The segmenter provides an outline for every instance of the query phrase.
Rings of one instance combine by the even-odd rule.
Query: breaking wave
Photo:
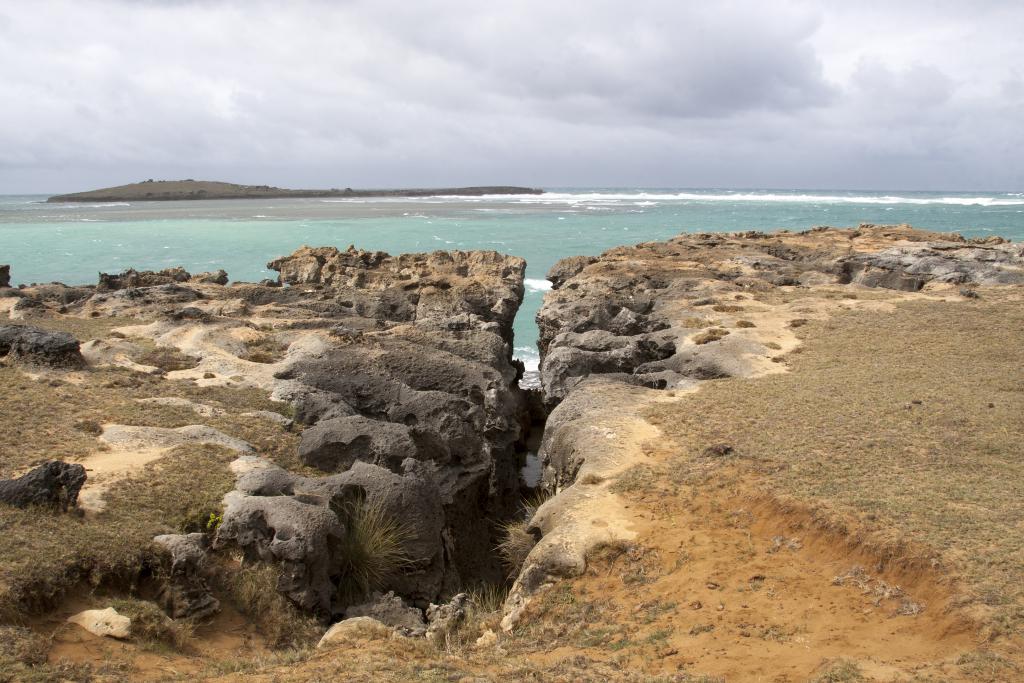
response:
[[[591,206],[614,206],[618,205],[649,206],[656,202],[741,202],[839,204],[881,204],[985,206],[1007,206],[1024,205],[1024,196],[1020,193],[972,196],[966,194],[945,196],[933,195],[912,196],[908,195],[799,193],[761,192],[675,192],[669,193],[653,192],[583,192],[579,193],[553,192],[537,195],[486,195],[487,199],[512,201],[525,204],[585,204]]]
[[[527,291],[535,293],[538,292],[544,292],[549,291],[552,287],[552,283],[544,279],[524,278],[524,283]]]

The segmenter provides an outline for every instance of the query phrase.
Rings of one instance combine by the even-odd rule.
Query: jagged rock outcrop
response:
[[[63,368],[78,367],[84,363],[79,342],[73,335],[65,332],[53,332],[30,326],[10,325],[0,325],[0,356],[6,355],[15,360],[28,363]]]
[[[466,620],[469,603],[468,595],[464,593],[459,593],[446,603],[437,605],[433,604],[427,609],[426,614],[428,625],[426,632],[427,638],[439,643],[444,643],[449,636],[457,631]]]
[[[10,265],[4,264],[0,266],[0,288],[6,288],[10,287]]]
[[[63,511],[76,507],[79,492],[87,479],[85,468],[78,464],[71,464],[59,461],[50,461],[31,470],[19,478],[0,480],[0,502],[17,507],[23,508],[36,505]]]
[[[857,254],[843,260],[843,281],[871,287],[880,287],[916,292],[930,282],[954,284],[974,283],[984,285],[1019,284],[1024,278],[1024,247],[1001,241],[967,243],[963,241],[949,241],[894,246],[875,253]]]
[[[279,590],[300,606],[327,619],[347,607],[337,601],[341,549],[348,537],[344,508],[361,495],[413,530],[406,544],[413,561],[383,586],[420,608],[454,595],[465,582],[500,580],[505,572],[493,549],[498,540],[496,520],[509,518],[518,508],[520,452],[526,403],[517,383],[523,368],[512,361],[512,324],[524,292],[525,261],[493,252],[439,252],[393,256],[380,252],[305,247],[268,265],[280,273],[278,282],[223,284],[226,273],[193,275],[180,268],[105,274],[84,299],[63,303],[38,297],[32,287],[22,293],[41,306],[42,315],[136,318],[140,321],[88,346],[90,362],[148,374],[160,369],[168,380],[191,380],[199,386],[257,387],[292,405],[294,422],[306,426],[299,452],[300,461],[324,471],[324,477],[300,477],[273,467],[241,477],[238,490],[229,495],[214,547],[238,546],[249,562],[273,562],[283,570]],[[163,442],[180,437],[179,430],[151,429],[145,433]]]
[[[215,614],[220,608],[219,602],[212,593],[204,575],[206,570],[208,539],[206,534],[192,533],[190,534],[171,534],[157,536],[153,539],[154,543],[166,550],[169,556],[169,565],[166,569],[167,574],[157,596],[158,602],[172,619],[188,618],[203,619]]]
[[[124,289],[155,286],[167,284],[187,282],[191,276],[183,267],[175,267],[157,271],[140,271],[130,268],[118,274],[99,273],[97,291],[114,291]]]
[[[598,258],[573,257],[558,262],[548,274],[553,286],[536,318],[540,328],[541,382],[549,408],[560,402],[583,378],[596,373],[649,387],[672,388],[697,380],[744,374],[738,349],[721,350],[738,344],[735,338],[707,345],[693,344],[700,327],[712,324],[715,313],[734,313],[743,307],[730,299],[780,287],[816,284],[852,284],[917,292],[927,284],[1012,284],[1024,282],[1024,249],[999,238],[967,240],[958,235],[917,231],[907,226],[862,225],[856,229],[816,228],[807,232],[686,234],[661,242],[614,248]]]
[[[394,470],[406,456],[435,464],[452,551],[448,582],[455,586],[454,574],[498,578],[502,572],[493,555],[494,531],[484,519],[506,517],[517,506],[518,474],[515,453],[526,403],[514,383],[522,370],[511,363],[512,322],[523,295],[524,260],[491,252],[440,252],[396,256],[353,249],[303,248],[291,256],[267,264],[279,272],[286,299],[297,290],[313,288],[321,300],[307,304],[336,320],[331,333],[343,343],[314,358],[300,360],[279,377],[296,381],[308,389],[297,398],[297,420],[315,424],[300,450],[303,461],[333,472],[357,457]]]

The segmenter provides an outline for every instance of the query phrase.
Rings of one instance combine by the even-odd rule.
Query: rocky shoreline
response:
[[[524,259],[487,251],[404,254],[304,247],[267,265],[280,275],[261,283],[229,283],[224,271],[192,275],[182,269],[101,274],[97,286],[37,285],[10,289],[8,267],[0,267],[1,354],[6,364],[42,381],[87,385],[101,368],[147,380],[154,389],[137,403],[195,414],[195,423],[170,427],[134,422],[96,424],[96,451],[27,471],[1,467],[0,503],[85,511],[86,519],[103,519],[111,484],[153,474],[144,464],[171,460],[179,447],[215,446],[229,453],[233,483],[205,529],[162,533],[152,539],[162,566],[155,598],[172,619],[208,619],[220,609],[215,576],[228,557],[239,557],[243,567],[274,567],[277,593],[330,630],[324,641],[384,624],[391,633],[445,640],[467,616],[474,586],[511,586],[503,605],[501,627],[512,633],[546,589],[585,572],[596,549],[636,540],[638,531],[618,487],[634,468],[650,463],[662,434],[643,411],[698,390],[706,382],[787,372],[786,355],[800,347],[794,329],[838,310],[873,310],[882,304],[864,292],[885,291],[893,297],[946,297],[962,302],[986,296],[986,289],[1024,284],[1024,248],[997,238],[974,240],[899,226],[863,225],[856,229],[821,228],[799,233],[692,234],[559,261],[548,274],[552,286],[538,315],[541,392],[520,389],[524,366],[513,358],[512,325],[524,295]],[[274,458],[213,423],[225,408],[159,392],[160,382],[263,392],[287,410],[243,412],[290,436],[294,458]],[[346,568],[366,510],[397,525],[386,528],[400,548],[398,567],[353,590]],[[537,504],[523,506],[533,491],[521,478],[530,433],[546,420],[539,451],[542,473]],[[117,325],[88,340],[43,326],[43,322],[117,320]],[[515,567],[498,551],[516,524],[525,547]]]

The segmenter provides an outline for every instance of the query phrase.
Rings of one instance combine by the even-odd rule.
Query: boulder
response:
[[[0,287],[5,288],[10,287],[10,265],[3,264],[5,265],[0,265]]]
[[[380,640],[390,638],[394,632],[392,628],[369,616],[360,616],[349,618],[334,624],[330,627],[317,644],[317,648],[323,648],[332,647],[357,641]]]
[[[402,599],[392,591],[385,594],[375,593],[368,602],[350,607],[345,610],[347,620],[354,618],[370,618],[390,628],[400,635],[410,637],[423,636],[426,632],[427,627],[422,610],[406,605]]]
[[[160,588],[157,597],[159,603],[171,618],[176,619],[187,618],[204,619],[219,611],[220,603],[212,594],[204,576],[207,559],[208,538],[206,534],[194,533],[190,534],[171,534],[157,536],[153,539],[154,543],[166,550],[169,556],[169,566],[163,584]]]
[[[301,608],[324,619],[329,618],[335,590],[332,577],[340,563],[339,553],[346,533],[337,516],[323,499],[303,496],[249,496],[234,491],[225,497],[225,511],[214,541],[214,548],[234,543],[241,549],[246,561],[275,563],[281,571],[277,589]]]
[[[360,416],[346,416],[321,421],[302,433],[298,454],[299,458],[304,464],[329,472],[342,472],[350,468],[355,461],[369,462],[399,472],[401,462],[408,457],[416,457],[418,447],[410,434],[410,428],[403,424],[371,419]]]
[[[67,622],[77,625],[96,636],[126,639],[131,636],[131,619],[118,613],[112,606],[104,609],[85,610],[68,618]]]
[[[71,464],[59,461],[50,461],[33,469],[19,478],[0,480],[0,502],[20,508],[37,505],[63,511],[76,507],[79,493],[87,478],[85,468],[78,464]]]

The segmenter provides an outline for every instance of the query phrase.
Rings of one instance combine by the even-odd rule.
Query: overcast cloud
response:
[[[0,0],[0,193],[69,191],[153,178],[193,177],[296,187],[355,187],[509,183],[554,186],[768,187],[899,189],[1024,189],[1024,4],[1012,2],[605,2],[355,1],[345,2],[60,2]]]

